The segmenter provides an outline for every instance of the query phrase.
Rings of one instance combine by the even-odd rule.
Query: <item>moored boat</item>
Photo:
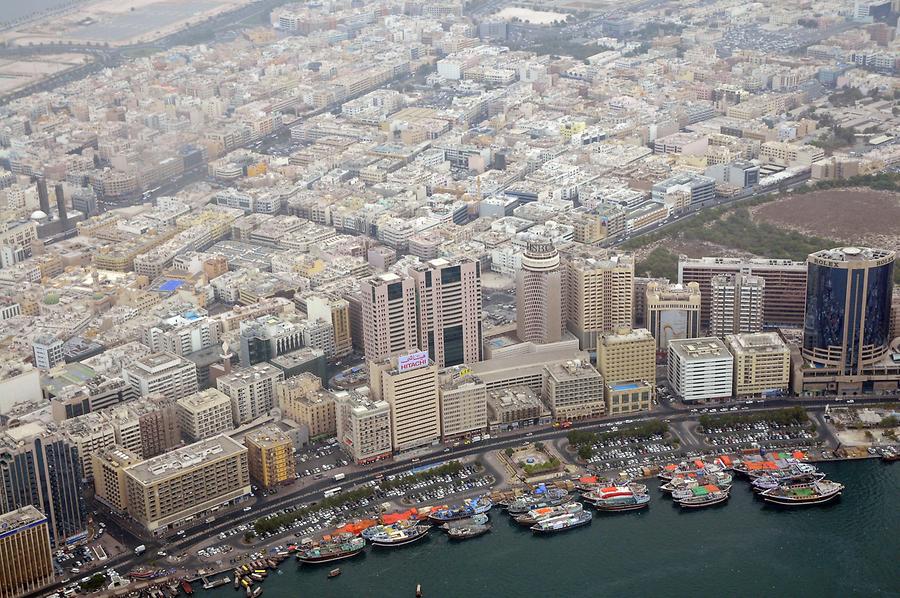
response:
[[[577,513],[583,509],[582,503],[572,502],[560,505],[553,507],[545,507],[531,510],[522,515],[514,516],[515,522],[525,525],[532,525],[539,521],[547,518],[561,515]]]
[[[593,516],[590,512],[582,510],[576,513],[557,516],[541,520],[531,526],[531,530],[536,533],[554,533],[568,530],[590,524],[592,520]]]
[[[317,545],[304,549],[299,550],[296,556],[297,560],[303,563],[312,564],[331,562],[356,556],[361,554],[366,544],[366,540],[360,537],[356,537],[343,535],[325,540]]]
[[[825,479],[825,473],[804,473],[797,475],[792,475],[786,474],[782,475],[772,474],[756,477],[751,479],[751,489],[756,493],[761,493],[785,484],[808,484]]]
[[[328,578],[333,578],[338,576],[342,573],[340,568],[336,568],[331,570],[330,570],[328,574]]]
[[[396,547],[411,544],[420,540],[426,537],[430,530],[430,526],[426,525],[415,525],[398,528],[391,528],[375,535],[370,540],[373,546],[384,547]]]
[[[492,508],[493,504],[489,496],[483,496],[475,499],[467,499],[460,507],[440,509],[429,514],[429,518],[433,521],[441,523],[471,517],[475,515],[486,513]]]
[[[444,523],[440,527],[441,529],[448,530],[455,527],[461,527],[473,525],[483,525],[488,523],[489,517],[486,513],[482,513],[469,518],[456,520]]]
[[[606,487],[597,492],[589,493],[583,497],[586,501],[597,509],[603,511],[622,511],[635,510],[646,508],[650,502],[650,497],[648,493],[637,493],[627,486]]]
[[[766,502],[787,506],[795,506],[821,504],[839,497],[845,487],[841,484],[830,480],[817,480],[811,483],[797,484],[783,484],[759,493]]]
[[[722,503],[729,498],[730,494],[729,489],[721,489],[714,485],[710,485],[700,486],[690,489],[691,495],[683,498],[676,499],[676,501],[681,507],[688,508],[699,508],[711,506]],[[673,492],[673,499],[675,497]]]
[[[462,540],[474,538],[488,533],[492,527],[490,523],[476,524],[471,524],[451,527],[447,529],[448,537],[453,540]]]
[[[185,579],[184,579],[182,580],[181,581],[181,587],[185,594],[188,595],[192,595],[194,591],[190,583]]]
[[[658,474],[659,479],[667,481],[677,477],[691,474],[700,475],[707,475],[715,473],[719,473],[727,471],[730,467],[723,462],[722,459],[717,459],[713,462],[708,462],[697,459],[690,462],[682,462],[678,464],[669,464],[663,467]]]
[[[556,506],[567,503],[573,500],[575,497],[563,489],[551,488],[553,489],[546,489],[542,492],[518,497],[507,505],[507,512],[512,515],[520,515],[534,509]]]

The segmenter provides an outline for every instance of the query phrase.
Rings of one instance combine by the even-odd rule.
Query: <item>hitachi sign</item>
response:
[[[407,355],[398,357],[397,368],[399,373],[401,373],[427,366],[429,363],[429,356],[427,351],[420,351]]]

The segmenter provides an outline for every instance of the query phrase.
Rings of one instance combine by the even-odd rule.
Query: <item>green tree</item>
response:
[[[507,457],[510,458],[511,458],[514,452],[512,448],[511,447],[507,447],[504,452]]]

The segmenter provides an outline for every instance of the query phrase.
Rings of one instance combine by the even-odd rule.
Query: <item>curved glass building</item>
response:
[[[807,360],[818,366],[836,367],[844,374],[855,374],[862,368],[881,359],[888,350],[895,252],[883,249],[846,247],[812,253],[807,260],[808,272],[802,353]]]

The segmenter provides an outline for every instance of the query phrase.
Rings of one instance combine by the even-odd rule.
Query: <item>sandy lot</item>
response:
[[[36,82],[42,78],[82,64],[87,55],[69,53],[56,55],[46,55],[34,60],[0,60],[0,93],[8,93],[20,87]]]
[[[65,13],[55,14],[43,21],[32,22],[13,31],[4,32],[0,39],[16,45],[59,41],[107,43],[112,46],[151,41],[179,30],[188,25],[203,21],[209,17],[247,4],[252,0],[98,0],[79,4]]]
[[[854,243],[887,244],[891,247],[896,247],[900,238],[900,195],[888,192],[868,189],[837,189],[795,195],[753,208],[753,216],[756,221],[764,221],[780,227],[818,236]]]

